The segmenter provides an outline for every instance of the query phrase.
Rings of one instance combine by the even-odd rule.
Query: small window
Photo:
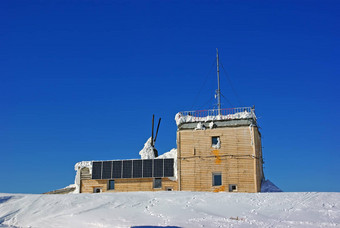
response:
[[[216,149],[219,149],[220,147],[220,143],[221,145],[220,141],[220,137],[218,136],[213,136],[212,139],[212,147]]]
[[[159,189],[157,188],[162,188],[162,179],[160,178],[156,178],[154,179],[153,188]]]
[[[221,173],[213,173],[213,181],[212,185],[215,186],[221,186],[222,184],[222,177]]]
[[[115,181],[113,180],[109,180],[108,189],[110,190],[114,190],[115,188]]]
[[[229,192],[232,192],[237,191],[237,185],[235,184],[230,184],[229,187]]]
[[[166,191],[172,191],[173,190],[172,187],[166,187]]]
[[[93,189],[93,193],[101,193],[102,192],[102,188],[96,187]]]

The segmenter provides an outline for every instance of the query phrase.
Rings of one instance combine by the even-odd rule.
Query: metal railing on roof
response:
[[[181,116],[185,116],[202,117],[215,116],[219,116],[219,110],[217,109],[212,109],[208,110],[204,110],[188,111],[183,111],[179,112]],[[245,113],[245,112],[253,114],[254,118],[255,116],[255,109],[250,107],[239,107],[235,108],[220,109],[221,116],[226,116],[230,115],[231,116],[238,113]]]

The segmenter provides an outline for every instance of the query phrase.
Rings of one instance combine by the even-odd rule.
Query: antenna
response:
[[[220,99],[221,101],[220,96],[220,82],[219,67],[219,59],[218,50],[216,47],[217,63],[217,74],[218,88],[216,92],[217,93],[216,96],[217,94],[218,104],[218,115],[221,115],[221,104]]]
[[[154,140],[154,144],[156,141],[157,137],[160,124],[161,120],[161,118],[159,118],[158,126],[157,127],[156,134]]]
[[[156,148],[155,147],[154,148],[155,144],[157,137],[160,124],[161,120],[161,118],[159,118],[158,124],[155,137],[154,136],[154,115],[153,113],[152,122],[152,130],[151,141],[151,145],[153,148],[154,156],[155,158],[158,157],[158,152]]]
[[[152,134],[151,141],[151,145],[154,146],[154,115],[153,113],[152,122]]]

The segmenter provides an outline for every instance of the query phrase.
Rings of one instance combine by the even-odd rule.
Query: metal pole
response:
[[[151,142],[151,146],[154,146],[154,115],[153,113],[152,122],[152,129]]]
[[[217,59],[217,73],[218,87],[217,91],[218,107],[218,115],[221,115],[221,109],[220,94],[220,82],[219,67],[219,59],[218,50],[216,47]]]

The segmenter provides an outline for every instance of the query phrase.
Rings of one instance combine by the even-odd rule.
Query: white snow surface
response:
[[[234,227],[340,227],[340,193],[303,192],[299,193],[218,193],[196,192],[165,192],[108,193],[94,194],[41,195],[17,194],[8,194],[0,193],[0,227],[12,227],[51,228],[58,227],[69,228],[123,227]]]
[[[243,112],[239,112],[234,114],[224,115],[212,115],[204,117],[197,117],[189,115],[182,115],[180,112],[175,115],[175,119],[177,126],[178,126],[183,123],[194,122],[205,122],[219,120],[241,119],[243,119],[256,118],[255,114],[250,112],[245,111]]]
[[[143,149],[139,152],[139,154],[141,157],[141,159],[154,159],[154,148],[151,144],[152,138],[151,136],[146,142],[144,145]]]

